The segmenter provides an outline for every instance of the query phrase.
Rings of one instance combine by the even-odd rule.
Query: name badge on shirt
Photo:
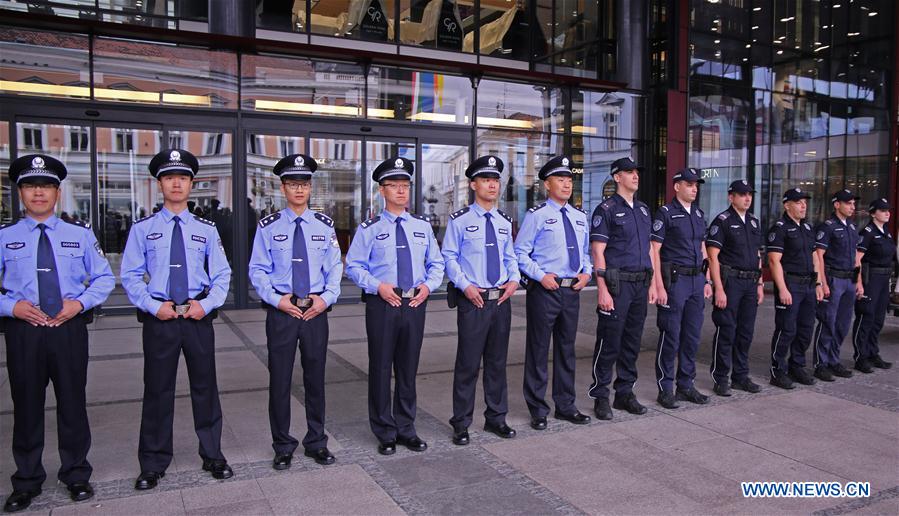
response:
[[[616,217],[622,217],[626,215],[626,212],[620,212],[615,214]]]
[[[191,235],[191,239],[194,241],[206,244],[206,238],[202,236],[198,235]]]
[[[389,234],[387,233],[381,233],[383,234],[378,234],[376,237],[377,240],[383,240],[389,237]]]
[[[468,226],[464,229],[469,232],[475,232],[480,228],[477,226]]]
[[[682,218],[686,216],[683,214],[678,214],[674,215],[671,215],[671,219]]]
[[[160,238],[163,236],[162,233],[149,233],[146,238],[149,240],[155,240]]]
[[[421,232],[415,232],[413,233],[414,237],[422,238],[426,238],[426,237],[425,233]]]
[[[14,250],[17,250],[22,248],[26,246],[24,242],[12,242],[6,244],[6,248]]]
[[[312,241],[325,241],[326,239],[324,235],[312,235],[311,238]]]
[[[499,228],[498,230],[499,234],[508,234],[508,229],[504,228]]]
[[[277,234],[279,235],[274,235],[273,238],[275,241],[282,242],[287,240],[288,236],[285,234]]]
[[[60,245],[64,248],[80,248],[80,242],[62,241]]]

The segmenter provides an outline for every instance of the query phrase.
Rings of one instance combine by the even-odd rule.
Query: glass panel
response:
[[[436,123],[470,124],[470,117],[473,101],[473,89],[469,78],[434,73],[383,67],[372,67],[368,78],[369,84],[368,117],[378,119],[410,120],[415,122]]]
[[[422,207],[420,212],[429,218],[435,231],[438,241],[442,243],[449,215],[459,209],[469,205],[469,191],[468,180],[464,173],[469,163],[469,146],[430,144],[422,144],[422,156],[423,162],[420,176],[422,183]]]
[[[611,16],[611,12],[603,12],[603,3],[610,9],[613,2],[602,2],[598,0],[555,0],[555,17],[552,35],[552,41],[554,57],[554,72],[589,77],[596,77],[596,71],[600,68],[599,53],[603,46],[597,42],[603,37],[603,19]]]
[[[383,161],[389,158],[402,157],[411,160],[415,168],[415,175],[412,188],[414,192],[416,180],[422,176],[416,161],[416,147],[414,143],[404,142],[366,141],[366,163],[361,173],[369,185],[369,196],[367,208],[362,220],[378,215],[383,210],[384,202],[378,190],[378,183],[371,179],[371,172]],[[407,209],[411,212],[417,212],[416,200],[414,195],[410,195],[410,205]]]
[[[355,64],[318,61],[308,59],[244,54],[241,61],[242,75],[241,92],[242,96],[241,107],[248,110],[287,112],[308,115],[319,115],[335,117],[359,117],[363,114],[361,108],[364,96],[364,79],[362,67]]]
[[[8,94],[17,94],[49,97],[90,98],[88,40],[86,36],[26,30],[15,28],[1,27],[0,32],[0,53],[4,57],[0,62],[0,92]]]
[[[10,184],[8,174],[4,173],[0,173],[0,223],[6,223],[12,221],[13,210]],[[0,121],[0,171],[8,171],[10,163],[10,145],[9,122],[5,121]]]
[[[0,9],[17,11],[43,15],[51,15],[76,18],[95,18],[95,0],[69,0],[65,2],[55,1],[57,2],[41,1],[33,1],[26,2],[14,0],[4,0],[0,2]]]
[[[582,171],[583,182],[580,189],[575,189],[576,194],[580,191],[580,204],[588,213],[606,197],[614,192],[614,185],[610,183],[610,164],[619,158],[636,156],[637,150],[637,143],[630,140],[618,140],[580,136],[575,135],[572,139],[572,159],[578,168],[575,172]]]
[[[575,90],[572,102],[572,124],[571,131],[574,135],[595,136],[617,139],[635,139],[639,136],[638,131],[638,126],[640,118],[639,109],[642,104],[642,97],[622,92],[599,92],[580,90]]]
[[[395,4],[393,0],[329,0],[313,2],[311,10],[311,33],[372,41],[394,41],[394,14]]]
[[[477,126],[482,127],[492,127],[525,130],[532,130],[560,132],[564,127],[564,105],[561,89],[538,85],[488,80],[481,80],[478,87],[478,105]]]
[[[546,56],[549,47],[546,32],[533,18],[527,8],[532,3],[520,0],[513,2],[506,0],[481,0],[478,20],[480,33],[480,54],[526,61],[532,56]],[[466,35],[463,47],[465,51],[471,51],[474,45],[474,32]]]
[[[441,0],[400,0],[400,39],[401,43],[453,51],[461,51],[472,52],[475,26],[475,9],[473,1]],[[471,42],[464,46],[470,37]]]
[[[306,0],[290,0],[292,1],[266,2],[257,3],[257,28],[282,31],[305,32],[306,18]]]
[[[104,21],[168,28],[176,28],[175,21],[171,18],[175,17],[175,5],[180,2],[140,0],[102,0],[98,3],[101,9],[106,10],[103,14]],[[183,4],[189,1],[182,0]]]
[[[225,51],[209,51],[204,49],[102,38],[97,38],[94,43],[94,95],[97,100],[233,109],[237,108],[237,54]]]

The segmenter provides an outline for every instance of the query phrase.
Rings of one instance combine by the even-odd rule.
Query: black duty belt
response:
[[[673,265],[673,270],[677,275],[686,276],[694,276],[698,275],[702,273],[701,267],[692,267],[677,265]]]
[[[756,280],[761,277],[761,271],[756,269],[754,270],[745,270],[741,269],[731,268],[731,274],[735,277],[742,279],[749,279]]]
[[[154,297],[150,296],[155,300],[165,303],[168,302],[172,302],[174,310],[178,316],[182,316],[186,314],[190,309],[190,305],[189,300],[183,304],[179,304],[170,299],[166,299]],[[194,298],[190,299],[198,301],[205,299],[208,294],[208,290],[203,290]]]
[[[869,273],[876,274],[882,274],[891,275],[893,271],[893,267],[878,267],[868,266]]]
[[[827,267],[825,270],[827,275],[835,278],[846,279],[854,279],[855,275],[854,271],[850,270],[844,270]]]
[[[792,282],[802,284],[814,285],[817,281],[816,275],[812,274],[801,274],[785,273],[785,279]]]
[[[647,271],[633,272],[619,271],[619,280],[629,282],[644,282],[647,277]]]

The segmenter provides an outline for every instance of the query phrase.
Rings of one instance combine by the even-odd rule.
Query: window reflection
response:
[[[11,185],[7,174],[0,174],[0,223],[6,223],[12,221],[13,213]],[[5,171],[9,169],[10,159],[9,121],[0,121],[0,170]]]
[[[564,126],[564,104],[560,89],[537,85],[489,80],[481,80],[478,87],[478,126],[484,126],[513,129],[561,132]]]
[[[0,27],[0,53],[4,57],[0,62],[0,93],[51,97],[90,98],[90,86],[87,76],[89,70],[88,37],[84,36]]]
[[[393,0],[329,0],[312,2],[311,13],[311,33],[354,39],[385,42],[394,40],[394,11],[395,5]]]
[[[471,82],[468,78],[430,72],[382,67],[372,67],[369,73],[368,84],[368,117],[378,119],[408,120],[415,122],[435,123],[470,124],[470,117],[473,101],[473,93]]]
[[[467,1],[459,2],[455,0],[401,0],[400,5],[400,41],[405,44],[415,45],[452,51],[463,51],[463,42],[467,34],[473,34],[475,14],[474,2]],[[465,51],[471,53],[474,49],[470,46]]]

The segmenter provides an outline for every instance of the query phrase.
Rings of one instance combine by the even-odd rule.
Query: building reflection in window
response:
[[[473,89],[469,78],[430,72],[383,67],[371,67],[368,79],[368,117],[376,119],[389,119],[428,123],[441,123],[469,125],[473,101]]]
[[[0,63],[0,93],[27,95],[46,97],[91,98],[90,84],[87,79],[89,72],[89,37],[78,35],[0,27],[0,53],[4,57]]]

